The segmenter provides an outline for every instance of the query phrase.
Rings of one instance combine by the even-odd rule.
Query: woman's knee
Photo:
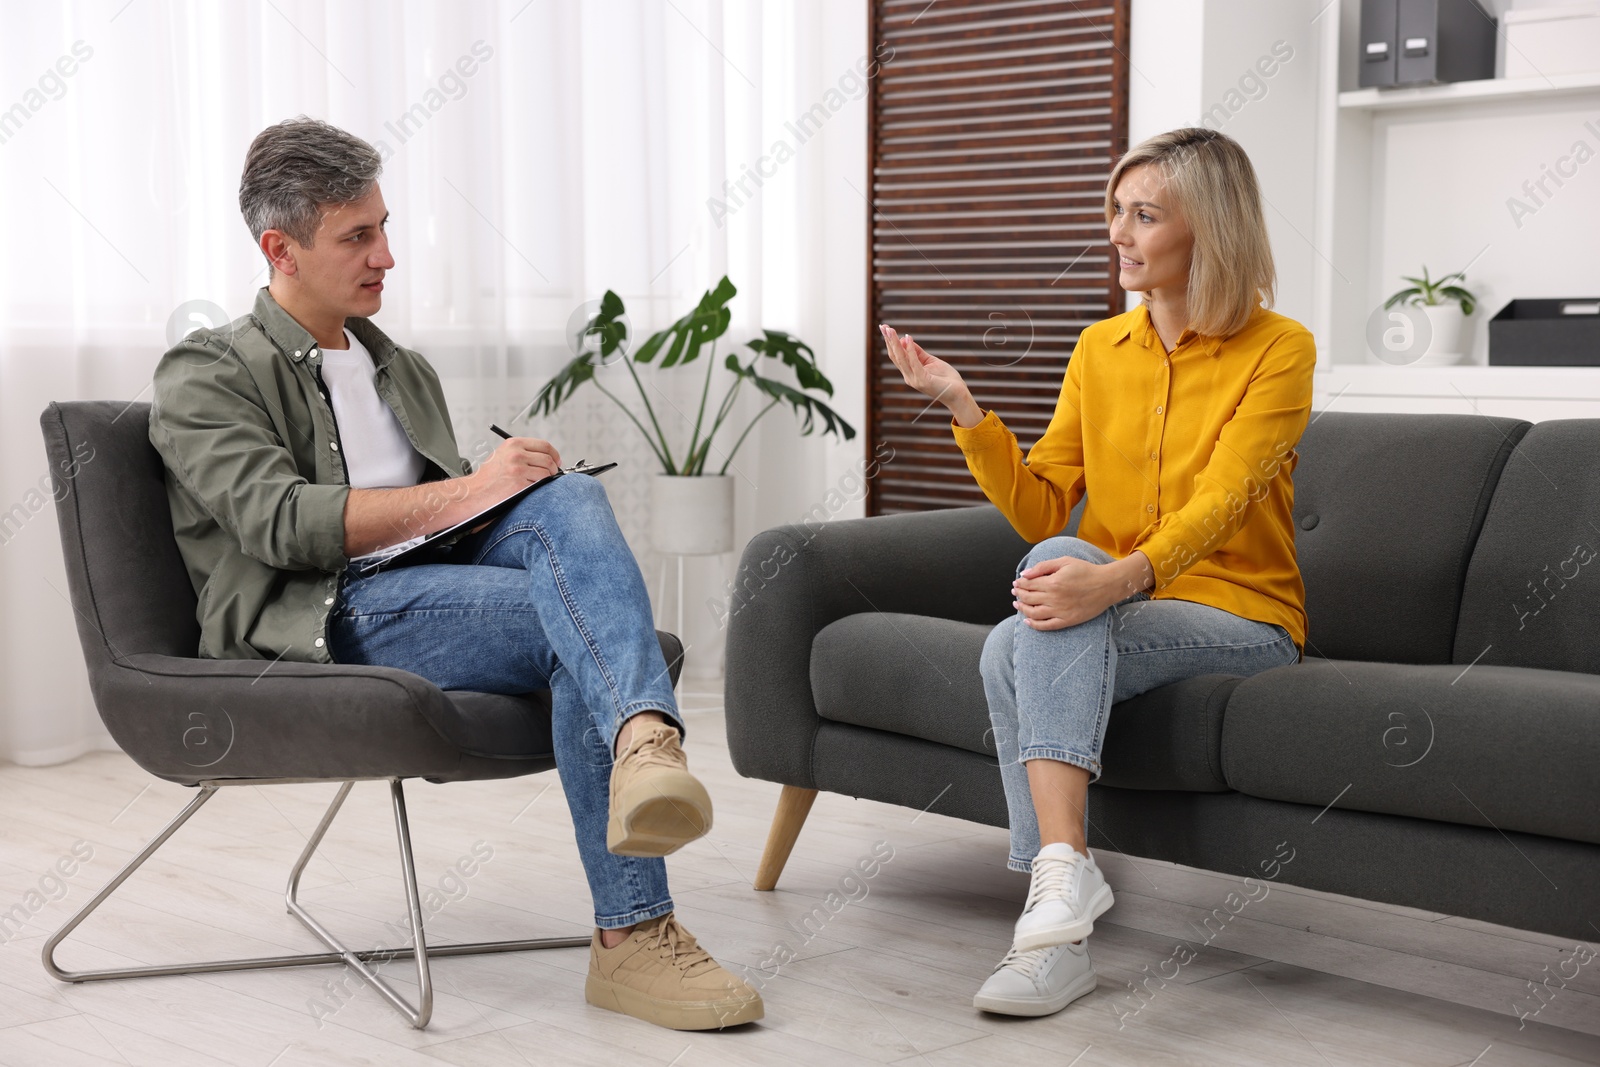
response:
[[[1075,536],[1061,535],[1044,540],[1033,547],[1024,558],[1019,567],[1019,571],[1046,561],[1066,557],[1071,557],[1097,563],[1104,562],[1110,558],[1108,553],[1093,544]]]

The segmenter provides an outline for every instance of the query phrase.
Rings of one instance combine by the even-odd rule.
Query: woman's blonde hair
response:
[[[1275,291],[1275,266],[1263,213],[1256,174],[1244,149],[1232,138],[1206,127],[1188,127],[1153,136],[1123,155],[1114,168],[1106,187],[1105,210],[1108,228],[1114,215],[1113,193],[1125,172],[1137,166],[1152,165],[1164,180],[1168,195],[1194,235],[1194,242],[1187,288],[1188,327],[1203,336],[1227,337],[1243,328],[1258,304],[1271,307]]]

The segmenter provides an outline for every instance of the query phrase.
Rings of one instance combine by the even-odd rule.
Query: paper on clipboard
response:
[[[478,525],[498,518],[524,497],[544,485],[566,474],[579,473],[596,476],[618,466],[615,462],[591,466],[581,459],[577,463],[528,485],[462,521],[444,529],[363,555],[351,558],[350,562],[359,566],[363,576],[382,570],[416,561],[425,550],[441,542],[452,542]]]

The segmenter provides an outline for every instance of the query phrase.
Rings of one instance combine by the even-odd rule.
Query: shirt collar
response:
[[[293,362],[301,362],[320,347],[313,336],[278,303],[265,286],[258,293],[253,313],[271,340]],[[346,320],[345,326],[366,347],[374,362],[375,369],[382,369],[392,358],[398,346],[368,319],[353,317]]]
[[[1122,317],[1123,321],[1112,340],[1112,344],[1118,344],[1132,336],[1137,344],[1164,355],[1166,351],[1151,322],[1147,305],[1141,302],[1133,311]],[[1195,350],[1214,358],[1220,355],[1222,339],[1215,337],[1200,338],[1193,330],[1185,328],[1173,349],[1190,341],[1196,341]]]

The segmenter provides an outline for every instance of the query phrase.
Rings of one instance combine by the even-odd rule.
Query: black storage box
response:
[[[1600,297],[1577,299],[1514,299],[1498,312],[1489,323],[1489,364],[1528,366],[1600,366]]]
[[[1360,0],[1360,49],[1358,83],[1360,87],[1388,87],[1489,79],[1494,77],[1497,22],[1474,0]]]

